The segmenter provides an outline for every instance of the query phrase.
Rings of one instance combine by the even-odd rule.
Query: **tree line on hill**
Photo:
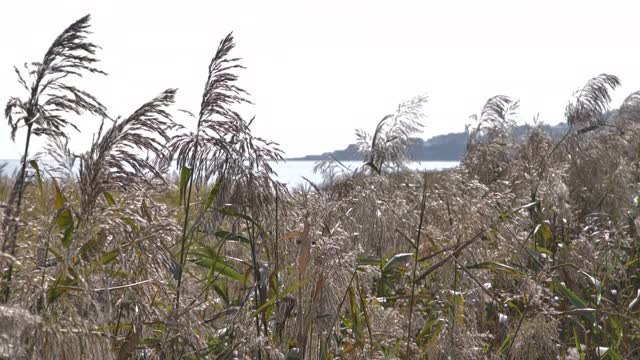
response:
[[[408,153],[411,158],[417,161],[461,161],[466,151],[469,134],[468,131],[464,131],[435,136],[425,140],[418,138],[413,138],[414,142],[409,148]],[[350,144],[345,149],[328,152],[318,155],[307,155],[303,157],[287,159],[297,161],[320,161],[328,159],[332,157],[340,161],[359,161],[362,159],[358,152],[358,146],[355,144]],[[564,122],[556,125],[543,125],[543,130],[553,138],[561,138],[567,131],[568,127]],[[517,138],[523,138],[532,126],[527,124],[518,126],[513,129],[513,136]]]

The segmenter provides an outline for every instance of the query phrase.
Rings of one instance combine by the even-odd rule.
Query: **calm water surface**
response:
[[[277,177],[279,181],[286,183],[290,186],[294,186],[305,182],[302,176],[316,183],[321,182],[322,176],[313,172],[315,161],[287,161],[289,162],[278,163],[273,165],[273,169],[278,175]],[[455,167],[459,164],[459,162],[453,161],[426,161],[422,162],[413,162],[409,164],[409,168],[416,170],[437,170]],[[342,164],[352,169],[356,169],[360,166],[362,166],[362,162],[356,161],[346,161]]]

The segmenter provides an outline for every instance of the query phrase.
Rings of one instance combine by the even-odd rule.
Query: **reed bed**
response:
[[[243,68],[241,59],[235,58],[233,34],[223,37],[211,61],[199,109],[179,112],[172,108],[177,90],[166,89],[127,116],[116,119],[90,92],[76,87],[84,76],[99,76],[97,46],[89,41],[89,15],[71,24],[54,41],[41,60],[15,71],[26,92],[8,100],[5,114],[12,129],[11,140],[20,131],[27,135],[19,172],[0,175],[1,239],[0,268],[0,358],[15,359],[500,359],[640,359],[640,185],[640,93],[631,94],[619,109],[609,109],[610,95],[621,81],[606,73],[589,80],[574,95],[566,109],[567,133],[560,140],[549,137],[535,118],[526,137],[514,137],[512,129],[519,120],[517,101],[502,95],[491,98],[472,119],[466,156],[456,169],[423,173],[406,170],[408,144],[421,132],[426,95],[413,98],[379,121],[371,134],[361,130],[355,134],[363,165],[351,170],[333,158],[317,164],[325,180],[291,189],[276,181],[269,162],[284,160],[277,144],[252,134],[253,119],[245,118],[238,110],[250,103],[250,94],[236,84]],[[101,124],[89,149],[77,154],[68,148],[68,134],[78,117]],[[32,149],[31,136],[46,137],[47,149]],[[165,176],[177,162],[177,179]],[[46,151],[54,161],[43,162],[39,151]]]

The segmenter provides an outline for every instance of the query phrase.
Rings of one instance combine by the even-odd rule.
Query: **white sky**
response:
[[[0,17],[0,103],[3,107],[10,95],[24,95],[15,78],[12,66],[40,60],[52,40],[69,24],[87,13],[92,13],[92,40],[102,47],[100,67],[111,75],[87,78],[83,87],[97,95],[109,108],[112,115],[126,115],[167,87],[179,88],[178,107],[197,111],[209,61],[221,39],[233,29],[237,44],[234,55],[242,58],[247,69],[241,73],[242,86],[249,90],[255,104],[246,115],[256,115],[255,133],[280,143],[287,156],[314,154],[341,148],[354,141],[354,128],[372,129],[381,117],[393,111],[398,103],[424,92],[429,96],[423,137],[463,130],[470,114],[477,113],[487,98],[501,93],[521,100],[522,119],[527,122],[538,112],[542,121],[554,124],[563,120],[564,108],[572,93],[592,76],[605,72],[620,76],[623,86],[616,92],[614,107],[631,92],[640,89],[640,47],[638,43],[638,7],[617,1],[380,1],[324,1],[313,3],[302,1],[105,1],[3,1]],[[0,158],[19,158],[24,140],[19,135],[14,144],[9,139],[9,129],[4,119],[0,123]],[[78,150],[86,148],[99,122],[88,118],[78,121],[83,133],[72,135],[72,145]]]

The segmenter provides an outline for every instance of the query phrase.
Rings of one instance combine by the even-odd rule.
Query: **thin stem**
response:
[[[458,280],[457,256],[459,255],[454,255],[452,258],[453,262],[454,274],[454,280],[452,298],[452,313],[450,337],[450,348],[453,350],[455,347],[455,338],[456,318],[457,302],[455,298],[459,294],[457,294],[459,278]],[[449,222],[449,229],[450,235],[453,225],[453,219],[451,213],[450,202],[448,197],[446,203]],[[459,235],[456,239],[456,246],[459,246],[460,240]]]
[[[353,271],[353,273],[347,286],[344,292],[340,303],[337,309],[336,310],[335,316],[331,323],[331,327],[333,328],[339,317],[340,312],[348,294],[348,289],[351,287],[356,275],[357,271],[359,267],[357,264]],[[328,343],[331,333],[331,331],[328,331],[325,339],[325,343]]]
[[[279,265],[279,193],[277,185],[275,188],[275,236],[274,265],[274,287],[275,297],[278,298],[278,291],[279,291],[278,287]]]
[[[410,301],[409,308],[409,318],[407,334],[407,342],[406,351],[408,357],[410,350],[411,333],[412,325],[412,317],[414,301],[415,292],[416,276],[416,272],[418,264],[418,257],[420,246],[420,241],[422,229],[426,204],[427,176],[425,172],[424,176],[424,180],[421,204],[421,210],[419,223],[417,237],[415,243],[415,251],[414,264],[412,272],[412,281]]]
[[[452,352],[455,348],[455,339],[456,317],[457,301],[456,301],[458,282],[458,273],[456,265],[457,256],[452,257],[453,263],[452,263],[454,270],[454,279],[452,297],[451,328],[449,333],[450,337],[450,348]]]
[[[497,297],[501,296],[498,294],[494,294],[485,287],[471,272],[454,257],[453,259],[452,257],[453,262],[479,286],[483,292],[493,299],[498,304],[502,302],[503,301]]]
[[[185,264],[185,249],[187,234],[187,229],[189,221],[189,213],[191,201],[191,196],[194,177],[196,161],[196,155],[198,151],[200,127],[202,120],[202,116],[200,116],[197,124],[196,139],[190,165],[191,165],[190,175],[188,181],[188,192],[185,204],[185,215],[182,232],[181,242],[180,257],[178,273],[178,280],[175,301],[175,311],[178,312],[179,308],[181,288],[182,283],[183,271]]]
[[[42,274],[41,279],[40,290],[42,291],[41,298],[42,304],[44,304],[46,298],[44,288],[44,283],[46,275],[47,263],[47,258],[48,258],[52,227],[54,226],[54,222],[52,222],[49,226],[47,230],[47,239],[45,245],[45,250],[43,259]],[[40,307],[39,306],[38,311],[40,311]],[[56,217],[57,219],[57,214]]]
[[[522,314],[515,331],[514,334],[513,338],[510,343],[506,354],[505,359],[509,359],[510,352],[519,332],[523,321],[526,315],[528,308],[522,313]]]
[[[252,258],[252,263],[254,271],[254,283],[255,281],[254,290],[254,297],[255,307],[257,310],[260,306],[261,302],[259,298],[259,292],[258,288],[260,283],[260,279],[259,270],[257,266],[256,252],[255,237],[255,226],[252,222],[251,226],[251,230],[249,232],[250,238],[250,242]],[[255,317],[256,324],[256,328],[257,336],[260,337],[261,335],[260,322],[260,318],[257,313]],[[261,359],[261,352],[258,348],[258,359]]]
[[[33,121],[32,120],[28,122],[27,135],[25,142],[25,148],[20,171],[15,188],[17,198],[15,208],[15,213],[10,213],[5,224],[5,241],[3,244],[3,252],[7,250],[8,246],[9,255],[14,256],[15,254],[15,248],[17,240],[18,224],[17,218],[20,214],[21,204],[25,187],[26,169],[31,136],[32,132]],[[4,303],[8,302],[10,294],[13,264],[10,264],[7,271],[6,280],[3,291],[2,302]]]
[[[361,287],[358,277],[356,272],[355,280],[356,284],[356,289],[360,298],[361,305],[362,309],[365,319],[365,324],[367,328],[369,338],[370,348],[370,358],[373,359],[374,357],[374,345],[372,331],[369,316],[366,307],[366,295],[365,291]]]

